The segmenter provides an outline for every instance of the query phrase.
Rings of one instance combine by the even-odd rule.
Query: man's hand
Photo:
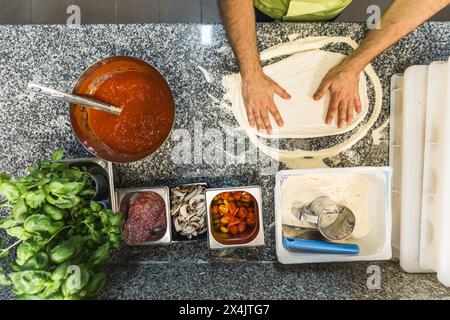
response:
[[[341,127],[346,123],[350,123],[353,119],[353,111],[360,112],[361,108],[358,85],[359,85],[359,75],[370,61],[433,15],[450,4],[450,0],[395,0],[382,17],[381,22],[382,28],[370,30],[367,36],[356,50],[352,52],[344,62],[329,71],[319,88],[315,94],[314,99],[318,100],[322,98],[327,90],[330,90],[331,96],[331,100],[326,120],[328,124],[332,121],[337,111],[338,113],[338,126]]]
[[[279,112],[274,102],[274,93],[285,99],[289,99],[290,95],[270,78],[264,75],[261,67],[256,38],[255,15],[253,4],[253,0],[218,0],[219,9],[224,26],[238,61],[242,78],[242,88],[243,98],[249,123],[251,127],[257,127],[260,132],[264,130],[270,134],[272,129],[269,117],[269,112],[271,113],[279,126],[283,126],[283,121]]]
[[[252,128],[256,126],[259,131],[266,131],[269,135],[272,131],[272,126],[269,117],[269,113],[271,113],[279,127],[283,127],[283,120],[274,101],[274,93],[285,99],[290,99],[291,97],[285,90],[269,77],[261,73],[260,76],[247,80],[243,79],[242,90],[243,98],[249,123]]]
[[[361,105],[359,93],[359,86],[360,72],[358,69],[351,67],[347,60],[330,70],[315,93],[313,98],[316,100],[322,99],[328,89],[330,92],[331,98],[326,118],[326,123],[331,124],[337,112],[338,114],[338,127],[341,128],[346,124],[350,124],[353,120],[355,110],[358,115],[361,111]]]

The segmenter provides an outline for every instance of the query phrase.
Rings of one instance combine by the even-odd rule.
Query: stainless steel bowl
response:
[[[99,81],[105,74],[100,72],[114,73],[132,70],[136,70],[144,72],[156,78],[163,83],[170,97],[170,101],[167,107],[172,109],[174,114],[171,125],[171,128],[164,140],[151,150],[138,153],[131,153],[129,154],[115,150],[103,142],[95,133],[89,125],[89,114],[87,108],[79,105],[70,104],[70,116],[72,128],[80,143],[92,154],[102,159],[113,162],[133,162],[141,160],[158,150],[167,140],[173,128],[175,117],[175,106],[172,92],[167,82],[158,70],[146,62],[137,58],[125,56],[116,56],[106,58],[95,63],[86,69],[74,84],[73,93],[89,97],[89,93],[84,92],[89,85],[95,81]]]

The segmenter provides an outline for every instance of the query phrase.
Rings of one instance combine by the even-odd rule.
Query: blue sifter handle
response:
[[[297,238],[293,238],[283,237],[283,243],[284,247],[288,249],[299,250],[304,250],[314,252],[328,253],[347,254],[359,254],[360,250],[358,245],[354,244],[340,244],[325,242],[324,241],[306,240]]]

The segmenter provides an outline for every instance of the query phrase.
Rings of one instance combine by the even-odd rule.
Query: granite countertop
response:
[[[261,169],[269,159],[262,154],[255,163],[240,164],[237,157],[225,152],[221,162],[208,156],[208,137],[217,132],[225,141],[236,124],[232,114],[223,107],[221,100],[224,94],[220,81],[223,76],[237,71],[235,60],[221,25],[205,26],[193,24],[150,25],[44,26],[0,26],[0,142],[1,146],[0,171],[7,171],[16,176],[24,172],[27,165],[39,158],[46,157],[56,148],[63,147],[68,158],[89,156],[72,133],[67,108],[61,103],[26,94],[24,89],[30,80],[67,91],[85,68],[100,59],[114,55],[132,55],[143,59],[156,66],[167,79],[173,91],[177,110],[174,132],[161,149],[146,159],[137,163],[116,165],[121,180],[118,187],[154,186],[193,182],[207,182],[210,187],[258,185],[262,187],[266,245],[262,247],[220,251],[208,250],[206,241],[188,242],[156,247],[122,247],[106,267],[110,280],[101,298],[139,299],[190,298],[338,299],[373,298],[385,299],[408,298],[444,298],[450,296],[450,291],[438,282],[435,275],[409,274],[402,272],[397,261],[382,262],[284,266],[276,262],[273,221],[274,217],[273,196],[274,174]],[[446,60],[450,54],[450,23],[427,23],[387,51],[372,64],[383,84],[384,97],[382,112],[373,129],[382,126],[389,118],[389,84],[391,76],[414,64],[427,64],[437,60]],[[364,25],[343,23],[315,24],[274,23],[258,25],[258,36],[261,49],[289,40],[288,35],[297,34],[301,37],[331,35],[348,36],[360,42],[366,32]],[[332,166],[388,166],[389,134],[387,127],[382,133],[381,140],[374,144],[371,134],[332,160]],[[366,284],[369,276],[367,267],[372,265],[379,266],[381,271],[381,288],[369,290]],[[312,149],[334,144],[346,136],[304,142]],[[0,287],[0,300],[14,297],[7,289]],[[203,140],[193,138],[205,132]],[[181,148],[180,141],[192,141]],[[257,152],[247,145],[249,154]],[[283,164],[276,163],[276,169],[284,168]],[[238,133],[231,138],[240,139]],[[231,140],[232,146],[239,140]]]

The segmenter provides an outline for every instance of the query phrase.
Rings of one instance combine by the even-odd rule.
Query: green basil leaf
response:
[[[61,281],[56,280],[58,281],[52,281],[45,289],[40,295],[40,297],[47,299],[57,294],[60,294],[61,282]]]
[[[80,203],[80,198],[76,196],[69,197],[59,196],[54,197],[49,195],[48,195],[46,199],[49,203],[59,208],[64,209],[70,209],[76,206]]]
[[[60,291],[59,289],[56,293],[50,295],[45,298],[47,300],[64,300],[65,298]]]
[[[20,199],[14,204],[13,209],[13,215],[15,219],[16,220],[22,222],[26,219],[27,211],[28,213],[28,208],[23,199]]]
[[[33,295],[38,293],[44,290],[51,278],[51,273],[43,271],[32,270],[24,271],[9,274],[14,287],[15,292],[20,292],[23,294],[29,294]]]
[[[10,251],[11,250],[5,249],[0,249],[0,259],[4,259],[5,258],[9,255]]]
[[[52,275],[52,279],[53,281],[57,281],[64,280],[66,277],[68,273],[69,262],[65,262],[61,264],[53,271]]]
[[[4,172],[0,172],[0,183],[2,183],[6,181],[9,181],[10,180],[10,176],[6,173]]]
[[[0,195],[2,195],[11,203],[17,201],[20,195],[19,189],[15,183],[11,181],[4,181],[0,183]]]
[[[29,191],[24,194],[26,204],[32,208],[37,208],[45,201],[46,197],[46,195],[44,191],[39,189],[35,191]]]
[[[46,187],[47,192],[58,195],[63,194],[64,194],[64,185],[62,182],[58,181],[54,181],[50,183],[49,183]]]
[[[98,295],[99,293],[104,287],[106,283],[107,278],[105,273],[99,273],[95,275],[94,275],[91,280],[88,284],[86,288],[86,297],[94,297]]]
[[[91,240],[95,243],[100,243],[102,240],[102,236],[101,232],[98,231],[94,229],[91,229],[89,235],[89,239]]]
[[[102,207],[98,202],[94,201],[90,201],[90,207],[92,211],[97,212],[101,210],[102,208]]]
[[[49,169],[53,171],[63,171],[67,166],[67,164],[59,162],[53,162],[49,165]]]
[[[9,262],[8,265],[9,268],[11,272],[17,272],[22,271],[20,266],[13,262]]]
[[[83,188],[84,187],[84,183],[80,182],[69,182],[63,183],[60,181],[54,181],[49,184],[46,186],[47,191],[56,195],[70,196],[74,196],[78,194]]]
[[[69,182],[64,185],[64,193],[69,196],[74,196],[78,194],[83,188],[84,187],[84,183],[80,182]]]
[[[0,286],[10,286],[12,283],[4,272],[2,267],[0,265]]]
[[[67,297],[72,295],[77,294],[88,284],[90,276],[88,270],[83,266],[74,266],[69,266],[69,275],[64,282],[61,288],[63,295]],[[71,271],[70,267],[73,267]]]
[[[22,223],[18,221],[17,221],[14,216],[9,216],[0,221],[0,229],[7,229],[15,227],[20,224]]]
[[[50,257],[52,261],[58,264],[66,261],[71,258],[79,252],[84,245],[84,241],[82,237],[78,235],[73,236],[67,240],[62,242],[51,249],[50,253]]]
[[[53,262],[58,264],[68,260],[76,254],[76,248],[72,245],[69,243],[64,242],[54,247],[50,252],[50,257]]]
[[[26,240],[33,236],[29,233],[22,227],[18,226],[19,227],[15,227],[7,229],[6,232],[7,234],[20,240]]]
[[[47,160],[38,160],[37,162],[40,169],[47,169],[49,166],[51,162]]]
[[[119,248],[122,238],[122,236],[114,233],[112,233],[107,235],[108,239],[108,240],[115,249]]]
[[[23,270],[43,270],[47,268],[49,264],[49,259],[48,255],[44,252],[39,252],[26,261],[26,263],[22,265]]]
[[[62,149],[59,149],[55,150],[52,154],[52,160],[54,161],[58,161],[62,159],[63,159],[64,155],[64,150]]]
[[[46,214],[50,216],[53,220],[57,221],[61,220],[64,216],[65,214],[65,210],[59,208],[50,204],[46,203],[43,204],[42,208]]]
[[[40,296],[36,295],[27,294],[23,294],[18,296],[17,295],[16,300],[42,300],[42,298]]]
[[[85,189],[81,191],[80,190],[79,196],[85,197],[89,197],[95,195],[96,191],[97,190],[91,189]]]
[[[35,241],[31,240],[28,240],[23,242],[18,246],[17,253],[16,261],[17,265],[21,266],[34,255],[40,250],[40,246]]]
[[[113,226],[117,226],[121,227],[123,223],[123,217],[121,213],[115,213],[111,211],[110,211],[108,215],[110,225]]]
[[[105,243],[105,244],[99,247],[90,257],[88,261],[88,263],[92,264],[94,266],[98,266],[102,264],[108,260],[109,258],[109,253],[110,247],[108,243]]]
[[[63,178],[73,182],[80,181],[83,176],[84,172],[77,168],[70,168],[65,170],[64,169],[62,176]]]
[[[44,233],[53,234],[57,232],[60,228],[64,226],[64,222],[53,222],[51,218],[45,215],[39,214],[35,214],[30,216],[25,220],[24,225],[25,230],[31,233]]]
[[[66,297],[65,295],[63,299],[66,300],[79,300],[81,299],[80,296],[79,296],[75,294],[67,296]]]

